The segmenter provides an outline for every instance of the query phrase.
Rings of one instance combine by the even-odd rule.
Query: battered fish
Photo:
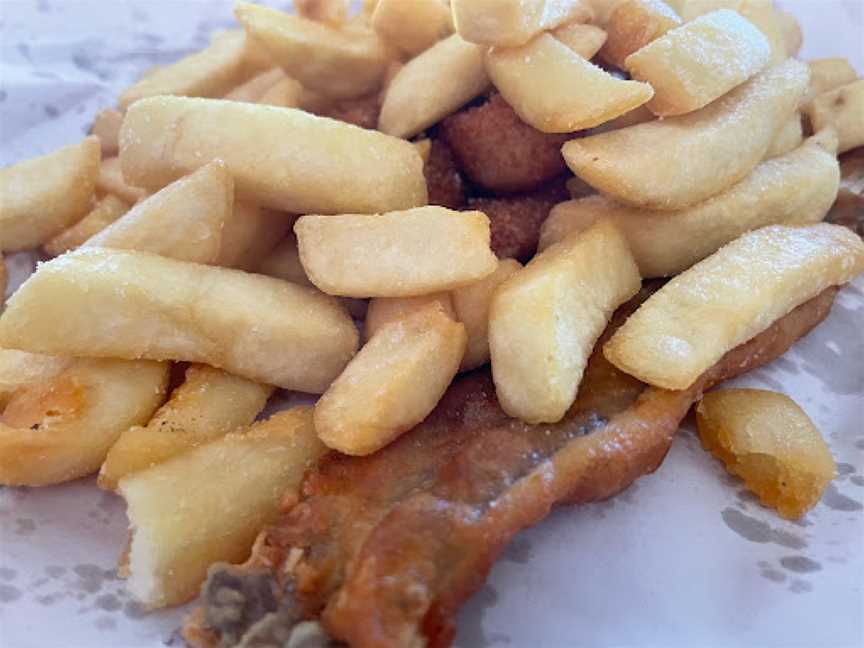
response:
[[[481,586],[494,560],[518,531],[542,520],[554,504],[591,502],[612,496],[661,464],[681,419],[705,388],[775,359],[827,316],[837,290],[832,288],[802,305],[744,345],[733,350],[686,391],[656,390],[613,368],[599,353],[603,342],[652,290],[648,288],[618,311],[590,361],[576,402],[562,423],[533,426],[508,418],[498,406],[488,369],[473,372],[456,381],[427,420],[389,446],[370,456],[357,458],[330,454],[305,479],[302,502],[287,502],[281,520],[261,533],[251,558],[244,567],[215,566],[204,592],[202,607],[186,622],[185,637],[194,647],[263,646],[286,641],[298,619],[320,617],[329,633],[356,648],[449,647],[455,634],[454,618],[460,605]]]

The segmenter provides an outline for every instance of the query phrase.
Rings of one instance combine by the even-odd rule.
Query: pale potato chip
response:
[[[774,224],[805,224],[819,222],[824,218],[837,196],[840,174],[836,158],[812,139],[792,152],[761,163],[743,180],[704,202],[678,211],[656,211],[624,206],[601,196],[593,196],[556,205],[542,226],[539,246],[542,250],[562,240],[572,232],[586,229],[596,222],[605,219],[613,221],[626,236],[643,277],[671,276],[680,273],[747,231]]]
[[[862,79],[818,95],[805,107],[804,112],[808,117],[814,131],[818,132],[824,129],[833,128],[837,133],[839,142],[838,153],[842,153],[864,145],[864,79]]]
[[[125,214],[130,209],[127,204],[115,196],[108,194],[98,202],[86,216],[45,243],[43,249],[49,256],[57,256],[78,247],[113,223]]]
[[[776,157],[782,156],[800,146],[803,140],[803,130],[801,114],[796,112],[782,127],[777,133],[768,150],[765,155],[765,159],[770,159]]]
[[[100,165],[96,182],[96,187],[99,191],[116,196],[131,205],[133,205],[147,197],[148,193],[142,188],[130,185],[126,180],[123,175],[120,163],[119,157],[113,157],[102,160]]]
[[[607,37],[600,54],[604,60],[624,70],[624,62],[627,57],[682,23],[681,19],[675,11],[662,0],[626,0],[617,4],[611,13],[608,21],[605,25]]]
[[[350,455],[366,455],[376,451],[419,423],[432,411],[456,374],[465,349],[466,335],[464,326],[450,318],[438,304],[431,304],[417,312],[389,323],[376,332],[316,404],[314,414],[315,428],[319,437],[327,446]]]
[[[475,211],[456,212],[442,207],[430,206],[404,211],[373,215],[301,216],[295,225],[302,264],[310,280],[325,293],[353,297],[399,297],[423,295],[464,286],[491,274],[497,266],[497,261],[490,248],[489,220],[483,213]]]
[[[640,277],[624,236],[610,222],[599,222],[584,232],[575,233],[547,249],[499,286],[492,299],[488,331],[493,377],[499,402],[506,413],[530,423],[555,422],[561,419],[574,401],[583,372],[593,347],[617,307],[637,293],[640,287]]]
[[[172,97],[158,97],[139,101],[129,109],[121,131],[121,160],[124,175],[132,182],[151,189],[157,189],[215,159],[223,159],[234,178],[237,197],[242,201],[295,213],[319,213],[374,212],[415,207],[426,203],[427,195],[422,161],[412,144],[390,136],[334,120],[315,116],[300,110],[221,100]]]
[[[379,0],[370,18],[370,25],[381,37],[401,51],[414,57],[454,31],[449,8],[443,0]]]
[[[755,75],[769,63],[771,56],[770,45],[761,32],[737,13],[726,9],[706,14],[671,30],[626,58],[623,65],[634,79],[650,83],[654,90],[654,96],[647,105],[650,110],[660,116],[681,115],[703,107]]]
[[[486,57],[486,69],[493,83],[507,102],[525,122],[543,132],[564,133],[593,127],[615,118],[649,101],[654,94],[650,85],[634,81],[618,79],[577,54],[569,47],[550,34],[541,34],[522,47],[514,48],[491,48]]]
[[[90,136],[79,143],[61,148],[49,154],[15,164],[0,170],[0,251],[20,251],[37,247],[86,215],[91,208],[100,164],[100,144],[98,138]]]
[[[645,382],[667,389],[686,389],[727,352],[768,328],[773,322],[829,287],[845,283],[864,270],[864,243],[856,234],[841,226],[822,223],[808,226],[770,226],[745,234],[667,283],[638,309],[604,346],[604,354],[615,366]]]
[[[455,29],[460,36],[467,41],[484,45],[511,47],[523,45],[538,33],[570,21],[587,22],[593,17],[593,11],[587,0],[451,0],[451,5]]]
[[[572,140],[563,146],[563,154],[570,169],[590,185],[622,202],[654,209],[678,209],[698,203],[722,191],[743,178],[763,159],[777,132],[796,109],[808,82],[808,70],[805,64],[792,59],[767,69],[748,82],[702,109],[686,115],[648,122],[630,127]]]
[[[123,117],[122,113],[114,109],[102,109],[95,117],[91,130],[91,134],[97,136],[99,140],[103,157],[117,156],[119,149],[118,137]]]
[[[602,48],[607,38],[607,33],[602,29],[594,25],[575,22],[562,25],[551,32],[553,36],[583,58],[589,60]]]

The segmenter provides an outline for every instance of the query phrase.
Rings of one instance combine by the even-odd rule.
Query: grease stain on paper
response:
[[[806,547],[807,543],[803,538],[784,530],[774,528],[764,521],[747,515],[735,508],[728,507],[720,513],[724,522],[730,530],[749,541],[762,544],[769,543],[776,544],[787,548],[800,550]]]

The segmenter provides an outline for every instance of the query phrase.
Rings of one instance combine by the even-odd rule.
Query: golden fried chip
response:
[[[756,494],[764,504],[776,509],[784,518],[798,519],[818,503],[826,487],[836,476],[836,467],[827,444],[808,416],[794,401],[784,394],[756,389],[723,389],[706,394],[696,409],[699,434],[704,447],[724,463],[729,472],[743,479],[747,488]]]

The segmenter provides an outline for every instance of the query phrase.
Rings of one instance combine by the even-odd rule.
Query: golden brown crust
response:
[[[440,139],[432,139],[428,159],[424,166],[424,173],[427,183],[429,204],[441,206],[453,209],[461,209],[466,203],[465,186],[449,147]]]
[[[840,156],[841,182],[836,201],[826,217],[826,221],[845,226],[854,231],[860,236],[864,237],[864,147],[860,147]]]
[[[548,216],[553,206],[567,199],[569,195],[562,180],[556,180],[537,191],[522,195],[497,198],[476,198],[469,201],[469,208],[484,212],[490,219],[492,249],[499,258],[514,258],[525,262],[536,252],[541,226]]]
[[[532,191],[559,175],[566,169],[560,150],[565,141],[573,136],[543,133],[524,123],[500,95],[496,94],[482,105],[464,110],[445,119],[441,125],[441,136],[452,150],[462,172],[474,183],[492,192],[505,194]]]
[[[376,129],[381,106],[378,92],[367,96],[355,99],[337,101],[320,112],[320,115],[352,124],[367,129]]]

